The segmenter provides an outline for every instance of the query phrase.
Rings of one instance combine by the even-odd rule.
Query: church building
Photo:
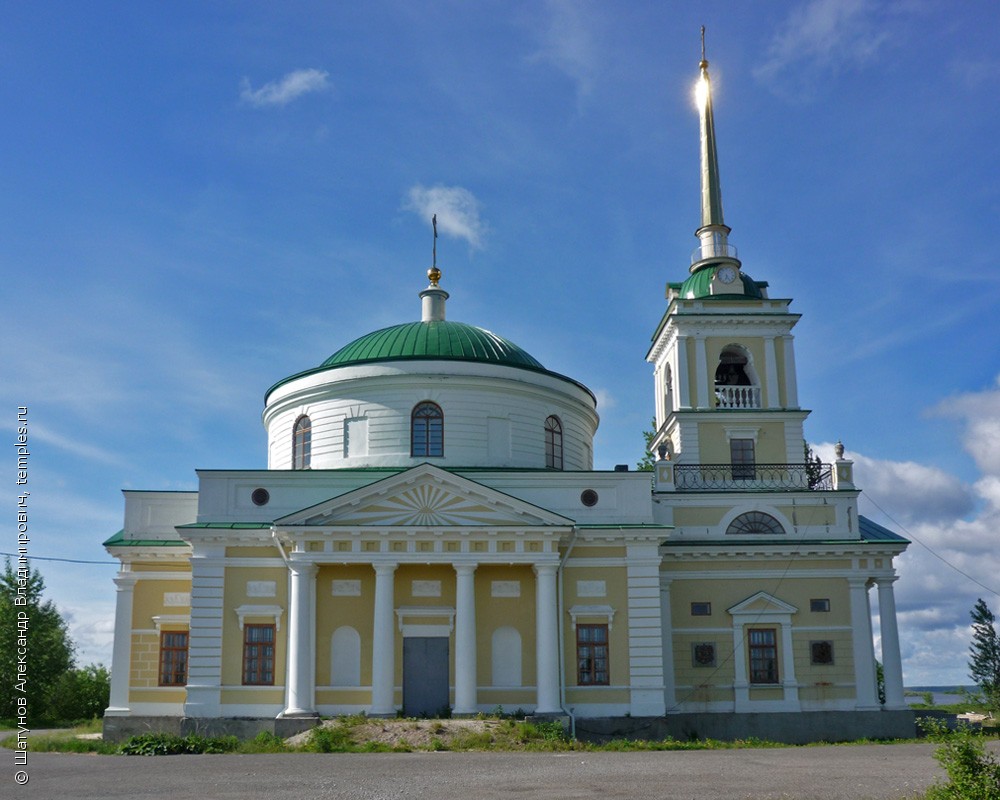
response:
[[[648,351],[655,397],[652,471],[593,470],[593,442],[599,421],[596,397],[582,382],[549,369],[515,343],[480,327],[448,319],[441,270],[430,269],[418,319],[373,332],[343,346],[321,364],[278,381],[264,396],[267,469],[199,470],[197,492],[125,491],[125,526],[103,544],[119,561],[110,705],[104,716],[108,739],[157,728],[177,732],[294,733],[326,715],[414,716],[469,715],[498,708],[564,719],[583,735],[758,737],[792,741],[913,735],[913,718],[904,701],[894,597],[895,560],[908,541],[858,514],[858,491],[840,445],[832,465],[807,459],[792,334],[799,315],[744,270],[723,219],[708,64],[700,62],[701,222],[687,277],[666,287],[666,307]],[[878,681],[871,618],[871,595],[877,599],[883,682]]]

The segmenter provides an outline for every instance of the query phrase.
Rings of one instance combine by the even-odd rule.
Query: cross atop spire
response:
[[[428,271],[428,276],[431,287],[438,287],[441,276],[441,270],[438,269],[436,263],[436,241],[438,237],[437,229],[436,214],[432,215],[433,240],[432,251],[432,267]]]

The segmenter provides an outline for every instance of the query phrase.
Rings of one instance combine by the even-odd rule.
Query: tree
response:
[[[805,465],[808,486],[811,489],[815,488],[822,481],[823,475],[823,466],[819,457],[814,455],[811,447],[807,442],[803,441]]]
[[[972,680],[979,686],[986,704],[992,710],[1000,710],[1000,639],[997,632],[994,615],[983,599],[979,598],[970,613],[973,626],[973,638],[970,647],[970,660],[968,664]]]
[[[9,558],[0,577],[0,684],[5,688],[0,694],[0,719],[16,717],[17,698],[27,698],[27,713],[31,720],[49,719],[53,717],[50,705],[54,689],[61,676],[74,666],[74,646],[69,637],[67,626],[52,601],[42,601],[44,583],[40,572],[29,567],[14,569]],[[23,658],[26,671],[18,672],[18,657]]]
[[[52,719],[67,722],[75,722],[92,719],[101,716],[109,704],[110,692],[110,673],[104,666],[99,664],[91,664],[81,668],[72,669],[62,674],[56,683],[49,706]]]
[[[650,451],[650,447],[655,435],[655,418],[651,420],[651,429],[643,432],[644,442],[645,440],[644,454],[643,458],[636,464],[637,471],[653,471],[656,460],[656,456]]]
[[[876,659],[875,661],[876,675],[876,682],[877,694],[880,705],[885,705],[886,701],[884,674],[884,669],[882,663]]]

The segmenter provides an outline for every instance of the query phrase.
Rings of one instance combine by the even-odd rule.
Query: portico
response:
[[[492,697],[481,701],[479,691],[489,667],[501,655],[486,648],[495,631],[482,629],[484,615],[477,614],[477,595],[493,604],[510,603],[512,611],[522,598],[534,596],[533,626],[515,632],[518,639],[535,641],[535,663],[517,671],[526,676],[534,671],[534,683],[508,684],[505,688],[530,692],[530,703],[537,713],[560,714],[557,583],[560,542],[567,541],[573,529],[569,520],[426,464],[380,483],[375,493],[368,487],[277,520],[271,533],[286,555],[289,574],[289,627],[285,717],[317,716],[321,706],[361,707],[370,715],[394,717],[403,703],[408,675],[401,664],[405,638],[445,640],[449,675],[433,677],[453,689],[447,703],[455,714],[473,714],[497,704]],[[324,693],[333,703],[317,703],[318,648],[330,648],[330,664],[362,658],[362,652],[370,654],[370,670],[358,668],[358,686],[331,685]],[[420,514],[435,524],[396,526],[370,524],[376,507],[397,509],[433,486],[437,499],[423,506]],[[337,636],[319,628],[319,618],[335,618],[357,632],[355,653],[338,652]],[[518,579],[495,582],[490,568],[501,568]],[[361,685],[360,674],[370,674],[370,687]],[[352,648],[351,638],[343,637],[341,648]],[[340,575],[360,575],[364,578],[342,579]],[[321,589],[317,590],[317,575],[323,576]],[[472,516],[482,525],[467,525]]]

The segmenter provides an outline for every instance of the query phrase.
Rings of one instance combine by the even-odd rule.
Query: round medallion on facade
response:
[[[581,493],[580,498],[581,502],[584,506],[591,507],[595,506],[598,502],[599,498],[598,493],[592,489],[586,489]]]

